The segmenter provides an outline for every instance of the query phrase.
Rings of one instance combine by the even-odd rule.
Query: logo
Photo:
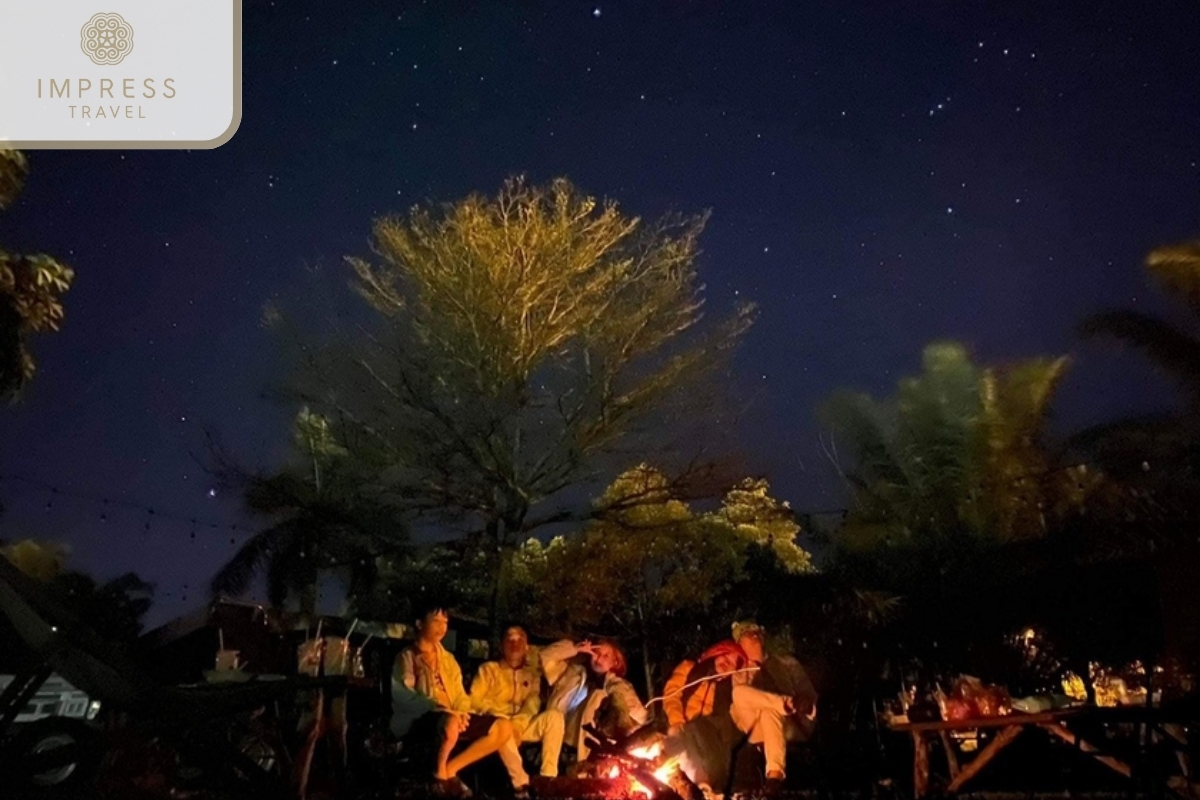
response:
[[[133,49],[133,29],[118,13],[97,13],[80,29],[81,49],[96,65],[112,65],[120,63]]]
[[[164,2],[160,0],[55,0],[51,2],[0,0],[0,110],[0,149],[212,149],[233,137],[242,117],[242,0],[204,0],[200,2]]]

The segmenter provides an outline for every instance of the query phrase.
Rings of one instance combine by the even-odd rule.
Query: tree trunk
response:
[[[645,622],[642,610],[642,603],[639,601],[637,606],[640,634],[642,656],[646,695],[647,699],[654,697],[654,687],[652,675],[652,668],[649,645],[649,639],[647,634]]]
[[[491,557],[493,563],[488,566],[492,573],[492,586],[489,600],[488,617],[489,640],[490,652],[498,655],[503,632],[500,629],[501,624],[499,607],[503,573],[503,552],[501,547],[497,544]]]
[[[654,696],[655,692],[652,675],[652,668],[650,658],[650,652],[647,639],[643,634],[642,641],[642,652],[644,676],[646,684],[647,699]]]
[[[491,583],[491,587],[488,605],[488,613],[489,647],[492,654],[497,654],[501,638],[499,614],[499,603],[502,577],[503,563],[502,551],[500,539],[500,528],[503,523],[498,519],[488,520],[486,527],[487,567]]]

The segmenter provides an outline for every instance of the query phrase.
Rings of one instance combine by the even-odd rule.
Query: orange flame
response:
[[[644,760],[653,760],[658,758],[662,753],[663,747],[661,742],[655,742],[649,745],[636,748],[629,751],[630,755],[636,758]]]

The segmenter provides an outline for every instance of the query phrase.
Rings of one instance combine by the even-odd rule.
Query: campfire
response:
[[[605,797],[615,800],[619,798],[639,798],[643,800],[703,800],[703,794],[687,777],[680,768],[679,757],[665,757],[662,737],[651,733],[652,741],[646,741],[646,734],[637,731],[622,740],[612,739],[587,726],[592,751],[577,777],[603,780]]]

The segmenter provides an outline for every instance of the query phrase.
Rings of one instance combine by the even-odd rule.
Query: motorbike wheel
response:
[[[6,777],[17,790],[17,797],[33,800],[53,800],[87,796],[102,762],[104,750],[100,734],[84,722],[72,719],[51,717],[22,726],[6,748],[3,760],[7,762]]]

